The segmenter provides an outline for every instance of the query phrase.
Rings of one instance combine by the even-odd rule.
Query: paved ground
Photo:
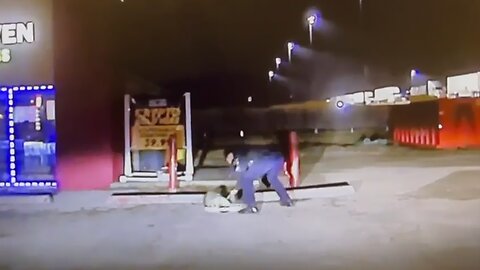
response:
[[[263,204],[261,214],[246,216],[234,214],[221,215],[205,213],[199,205],[155,205],[118,209],[103,209],[76,211],[21,212],[4,210],[0,212],[0,269],[240,269],[449,269],[480,269],[480,177],[479,152],[450,152],[413,151],[375,146],[350,148],[312,148],[303,153],[305,183],[351,180],[358,192],[350,197],[299,202],[294,209],[282,208],[275,204]]]

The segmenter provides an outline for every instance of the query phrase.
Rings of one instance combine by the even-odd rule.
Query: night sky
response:
[[[424,73],[437,76],[480,69],[480,0],[363,0],[363,13],[359,14],[359,0],[325,0],[321,1],[287,0],[127,0],[123,3],[119,0],[86,1],[81,1],[89,15],[85,17],[87,27],[91,28],[95,43],[104,46],[116,68],[173,90],[192,92],[196,106],[227,106],[245,104],[247,95],[254,94],[256,104],[264,105],[284,101],[275,96],[275,90],[268,83],[267,71],[274,68],[274,57],[279,56],[286,59],[286,40],[293,40],[308,47],[308,33],[304,20],[308,9],[313,8],[319,9],[327,22],[333,27],[329,33],[316,33],[314,37],[315,50],[347,62],[367,64],[372,69],[403,77],[407,76],[411,68],[417,68]],[[300,71],[309,65],[298,60],[297,65]],[[387,84],[391,82],[375,82]]]

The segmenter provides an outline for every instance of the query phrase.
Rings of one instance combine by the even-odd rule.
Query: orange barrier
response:
[[[401,131],[398,129],[394,129],[394,133],[393,131],[394,137],[394,142],[397,143],[401,142]]]
[[[419,129],[413,129],[412,132],[413,130],[414,140],[414,144],[417,145],[421,145],[420,142],[420,133]]]
[[[427,146],[426,141],[427,136],[428,138],[428,133],[426,129],[420,129],[420,137],[419,141],[420,145],[424,145]]]
[[[441,99],[439,102],[440,106],[439,113],[439,128],[438,147],[443,149],[450,148],[473,148],[480,147],[480,98],[459,98],[455,99]]]
[[[400,145],[406,145],[423,147],[436,148],[438,133],[435,129],[421,128],[422,129],[395,128],[393,134],[394,142]]]
[[[408,131],[409,135],[409,141],[407,141],[411,144],[414,144],[414,136],[413,129],[409,129]]]
[[[390,118],[390,125],[393,129],[393,136],[394,142],[401,145],[405,145],[417,147],[440,148],[444,149],[449,148],[475,148],[480,147],[480,98],[459,98],[455,99],[441,99],[434,101],[392,107]]]
[[[401,141],[399,141],[403,144],[407,143],[407,134],[406,130],[402,129],[401,130]]]

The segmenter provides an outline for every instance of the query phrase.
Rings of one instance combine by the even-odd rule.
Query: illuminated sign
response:
[[[177,107],[151,107],[149,108],[139,108],[135,109],[134,116],[135,120],[131,130],[132,137],[131,146],[132,150],[163,150],[167,149],[169,139],[172,135],[176,136],[177,141],[177,145],[181,148],[185,146],[185,131],[184,127],[181,123],[181,108]]]
[[[135,125],[147,126],[166,125],[177,125],[180,123],[181,109],[176,107],[161,107],[157,108],[141,108],[135,110]]]
[[[7,45],[11,45],[25,43],[34,43],[34,26],[33,22],[28,22],[26,23],[10,23],[0,24],[0,44]]]
[[[33,43],[35,40],[35,28],[33,22],[27,22],[25,23],[6,23],[0,24],[0,45],[5,46],[9,46],[26,43]],[[0,63],[8,63],[12,60],[12,56],[10,48],[0,48]]]
[[[6,63],[10,62],[11,58],[11,54],[10,49],[0,49],[0,63]]]

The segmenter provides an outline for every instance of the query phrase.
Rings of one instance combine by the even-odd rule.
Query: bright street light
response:
[[[268,73],[269,81],[271,82],[273,78],[275,75],[276,74],[272,71],[269,71]]]
[[[311,16],[307,17],[307,21],[309,30],[309,34],[310,46],[313,42],[313,28],[316,22],[317,18],[317,16],[315,15],[309,15]]]
[[[417,71],[414,69],[412,69],[410,73],[410,75],[412,78],[416,76],[417,75]]]
[[[276,59],[275,57],[276,69],[278,70],[282,61],[281,58],[277,57]]]
[[[295,45],[293,42],[289,42],[288,41],[287,46],[289,50],[293,50],[293,49]]]
[[[336,107],[339,109],[343,108],[345,104],[344,103],[344,102],[340,100],[336,102]]]
[[[288,42],[287,44],[288,56],[288,61],[291,62],[292,58],[292,52],[295,46],[296,45],[292,42]]]
[[[413,86],[415,80],[414,80],[418,73],[418,71],[414,69],[413,68],[410,72],[410,84]]]
[[[250,104],[253,100],[252,96],[249,96],[247,99],[247,100]]]

